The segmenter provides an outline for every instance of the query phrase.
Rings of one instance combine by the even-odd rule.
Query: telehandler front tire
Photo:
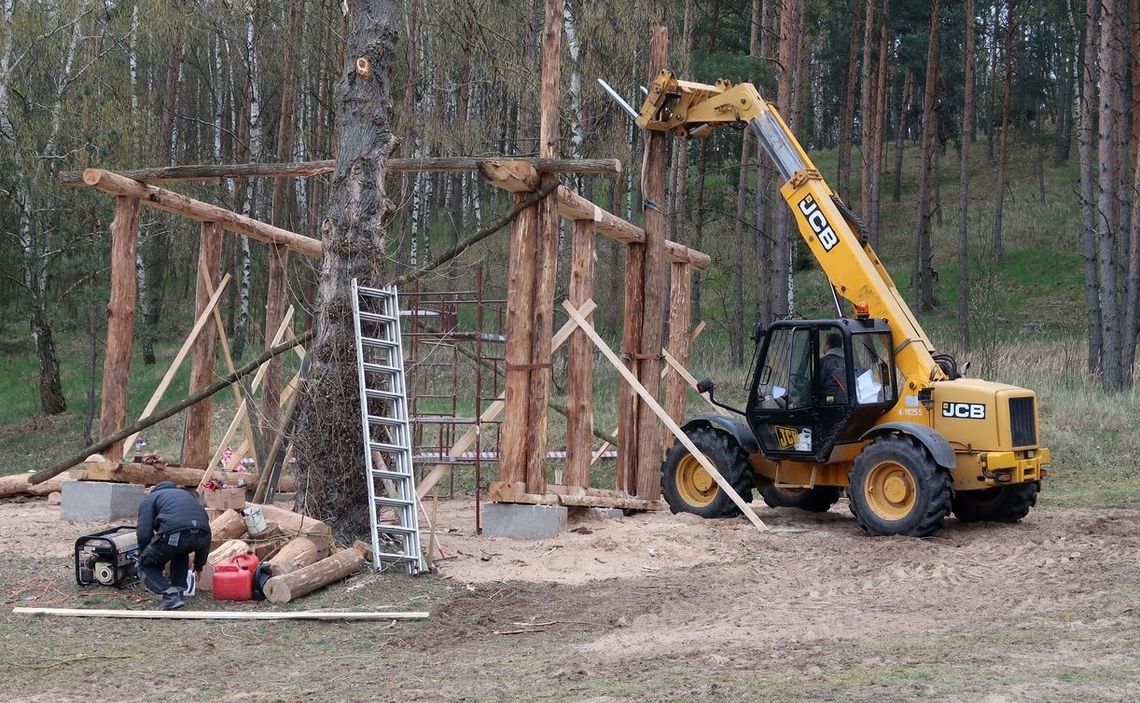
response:
[[[962,491],[957,493],[952,500],[952,509],[955,516],[963,523],[984,522],[1014,523],[1024,518],[1035,504],[1040,487],[1040,482],[1025,483],[996,487],[978,491]]]
[[[812,488],[781,488],[774,485],[766,485],[759,488],[761,495],[768,506],[773,508],[784,507],[795,508],[811,512],[826,512],[840,499],[841,489],[837,487],[823,486]]]
[[[665,500],[673,513],[684,512],[695,514],[705,518],[723,518],[740,514],[740,510],[684,445],[677,441],[668,453],[662,465],[662,489]],[[687,431],[687,436],[710,461],[746,503],[751,502],[753,482],[751,465],[744,451],[730,434],[707,427]]]
[[[852,511],[860,528],[872,535],[900,535],[927,537],[939,530],[951,507],[951,481],[948,473],[939,469],[929,452],[918,442],[906,436],[892,435],[873,440],[854,461],[849,477],[848,493]]]

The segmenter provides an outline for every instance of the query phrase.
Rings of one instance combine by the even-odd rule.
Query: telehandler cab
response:
[[[773,106],[763,100],[753,85],[718,81],[715,86],[681,81],[666,69],[655,79],[639,113],[625,105],[640,127],[687,137],[706,137],[719,125],[744,124],[753,131],[782,176],[781,194],[792,211],[802,237],[831,283],[838,310],[841,297],[851,305],[851,314],[824,320],[783,320],[753,334],[757,349],[745,409],[718,404],[738,416],[702,415],[689,419],[682,429],[747,502],[756,487],[769,505],[826,512],[846,489],[857,524],[869,534],[927,536],[936,533],[951,510],[962,521],[1016,522],[1033,506],[1051,458],[1049,450],[1038,445],[1036,396],[1032,390],[961,377],[953,359],[936,351],[871,247],[858,235],[859,221],[827,184]],[[671,509],[711,517],[734,515],[738,509],[682,444],[676,443],[662,465],[662,490]],[[713,393],[712,381],[704,381],[701,390]]]

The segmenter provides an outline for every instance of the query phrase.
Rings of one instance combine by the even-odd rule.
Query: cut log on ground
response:
[[[226,541],[241,538],[246,534],[246,526],[243,516],[235,510],[225,510],[219,517],[211,521],[210,526],[212,543],[219,545]]]
[[[0,498],[24,495],[31,496],[46,496],[52,493],[60,492],[62,483],[67,480],[72,480],[76,477],[69,473],[61,475],[39,484],[33,484],[28,481],[30,474],[21,474],[6,476],[0,476]]]
[[[232,539],[224,542],[212,551],[207,558],[207,563],[203,570],[198,588],[207,591],[212,591],[212,577],[216,567],[237,555],[250,553],[249,543],[239,539]]]
[[[314,518],[284,509],[275,505],[267,504],[261,504],[261,509],[266,520],[277,523],[283,533],[289,535],[323,535],[328,536],[332,534],[331,529],[328,525]]]
[[[320,561],[287,574],[270,578],[265,584],[263,589],[267,600],[273,603],[286,603],[318,589],[357,573],[364,563],[364,556],[356,549],[347,549]]]
[[[275,554],[286,544],[290,541],[290,536],[283,534],[277,524],[271,522],[266,530],[256,535],[247,537],[250,547],[260,560],[265,560]]]
[[[331,539],[320,535],[297,537],[283,546],[277,554],[268,560],[271,572],[275,577],[293,572],[322,560],[328,556]]]

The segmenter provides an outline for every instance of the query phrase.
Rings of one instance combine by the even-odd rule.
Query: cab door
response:
[[[758,364],[755,384],[751,391],[747,409],[748,420],[765,455],[780,458],[810,459],[815,454],[814,427],[817,358],[815,335],[810,325],[772,327],[768,332],[763,355]]]

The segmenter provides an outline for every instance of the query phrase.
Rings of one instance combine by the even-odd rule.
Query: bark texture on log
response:
[[[293,572],[321,560],[328,555],[330,544],[329,538],[317,535],[297,537],[285,544],[275,556],[268,560],[272,574],[278,576]]]
[[[211,541],[219,545],[230,540],[235,540],[242,537],[246,534],[246,527],[243,516],[235,510],[227,510],[210,522],[211,536]]]
[[[0,476],[0,498],[4,498],[21,495],[34,496],[44,496],[61,491],[62,482],[75,478],[68,474],[64,474],[39,484],[32,484],[28,482],[29,474],[16,474],[18,475]]]
[[[222,226],[216,223],[202,223],[199,247],[199,273],[196,290],[196,316],[201,316],[205,311],[213,293],[210,286],[202,277],[203,272],[208,273],[213,290],[220,283],[220,266],[222,250]],[[182,463],[189,466],[206,466],[210,458],[211,421],[212,399],[206,398],[188,409],[182,452]],[[192,395],[208,386],[215,379],[217,330],[214,325],[207,325],[199,334],[192,351],[189,391]]]
[[[126,423],[131,353],[133,344],[136,301],[136,255],[139,214],[139,201],[137,197],[119,196],[116,200],[116,214],[111,226],[112,243],[110,280],[111,290],[106,312],[108,322],[101,401],[100,436],[108,436]],[[121,443],[104,449],[104,457],[113,460],[121,459],[124,453]]]
[[[364,556],[356,549],[348,549],[287,574],[271,577],[265,584],[263,589],[267,600],[272,603],[286,603],[335,582],[346,578],[358,572],[364,563]]]
[[[356,71],[354,65],[343,67],[337,89],[339,152],[332,180],[333,196],[322,229],[323,248],[316,305],[315,341],[307,356],[310,364],[309,383],[298,422],[293,454],[298,462],[298,504],[305,513],[327,520],[339,538],[348,542],[369,532],[369,511],[364,473],[352,319],[351,279],[374,285],[381,283],[386,251],[386,229],[395,207],[384,190],[385,164],[396,142],[388,119],[391,108],[391,67],[396,64],[397,4],[380,0],[361,0],[350,5],[346,55],[353,65],[358,57],[366,58],[372,68],[365,77]]]

